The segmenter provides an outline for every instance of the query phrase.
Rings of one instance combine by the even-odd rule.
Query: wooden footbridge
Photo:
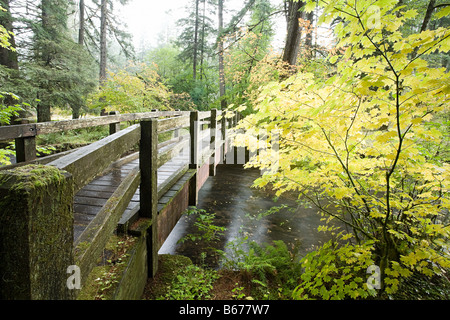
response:
[[[226,119],[221,111],[214,110],[207,112],[157,111],[139,114],[115,114],[98,118],[0,127],[0,140],[15,139],[18,164],[0,169],[0,299],[75,299],[97,262],[112,234],[124,233],[137,237],[116,298],[139,298],[148,277],[155,276],[158,266],[158,251],[187,207],[197,205],[199,191],[209,175],[215,175],[218,163],[243,163],[242,155],[238,161],[236,149],[229,147],[229,133],[238,121],[238,115]],[[37,135],[109,124],[110,136],[85,147],[44,158],[36,159],[36,144],[35,139]],[[125,122],[136,123],[120,131],[120,124]]]

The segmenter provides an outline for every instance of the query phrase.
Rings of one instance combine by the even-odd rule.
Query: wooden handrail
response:
[[[151,111],[153,112],[128,114],[119,114],[99,117],[74,120],[69,120],[29,124],[25,124],[0,127],[0,141],[6,141],[15,139],[16,151],[16,156],[17,162],[29,162],[36,159],[36,144],[35,137],[39,135],[61,132],[71,130],[108,125],[110,126],[110,134],[116,133],[120,128],[120,122],[129,122],[152,118],[189,116],[189,111]]]
[[[135,125],[108,137],[103,139],[85,147],[81,148],[70,154],[48,164],[62,170],[67,171],[73,175],[75,192],[79,190],[96,176],[100,174],[115,161],[120,159],[121,156],[132,148],[140,139],[140,125]]]
[[[107,125],[120,122],[133,121],[151,118],[168,117],[180,116],[189,114],[189,112],[179,111],[158,111],[154,112],[140,113],[114,115],[83,119],[46,122],[40,123],[3,126],[0,127],[0,141],[16,139],[17,138],[32,137],[45,134],[55,133],[72,130]]]

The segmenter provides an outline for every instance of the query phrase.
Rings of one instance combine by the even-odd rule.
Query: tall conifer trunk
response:
[[[85,27],[85,5],[84,0],[80,0],[79,7],[79,34],[78,41],[79,45],[83,46],[84,45]]]
[[[41,5],[41,17],[42,29],[45,35],[41,35],[42,38],[48,37],[54,33],[52,29],[51,16],[50,9],[52,4],[50,0],[42,0]],[[47,122],[51,121],[51,107],[49,101],[41,100],[38,92],[37,99],[40,100],[37,106],[37,122]],[[38,58],[45,67],[49,67],[51,63],[52,58],[51,53],[48,47],[44,42],[39,45],[38,54]]]
[[[101,15],[100,38],[100,72],[99,77],[100,85],[101,87],[104,83],[106,79],[107,52],[107,39],[106,35],[107,27],[107,0],[102,0],[101,3]]]
[[[219,35],[218,40],[219,62],[219,82],[220,90],[221,106],[223,110],[227,107],[227,103],[224,97],[226,93],[225,81],[224,58],[223,31],[223,16],[224,0],[219,0],[218,5],[218,14],[219,26],[218,31]]]
[[[198,54],[198,50],[199,40],[198,42],[199,36],[199,0],[195,0],[195,17],[194,38],[193,59],[193,79],[196,80],[197,78],[197,74]]]

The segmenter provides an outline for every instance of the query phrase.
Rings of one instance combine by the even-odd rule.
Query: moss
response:
[[[99,259],[98,264],[90,273],[83,286],[77,298],[79,300],[107,300],[114,299],[114,294],[116,290],[124,271],[128,265],[130,257],[129,253],[135,244],[135,238],[128,236],[119,236],[113,235],[111,237],[106,245],[102,255]],[[80,248],[80,246],[89,247],[90,243],[82,243],[76,248]]]
[[[12,170],[6,170],[2,172],[0,179],[0,184],[7,183],[13,176],[17,182],[14,186],[20,185],[20,189],[29,189],[37,187],[41,187],[47,185],[55,183],[61,183],[65,178],[59,169],[50,166],[38,165],[28,165],[26,166],[18,167]]]
[[[75,261],[79,261],[78,260],[83,254],[91,245],[91,243],[90,243],[86,241],[79,243],[75,249],[74,248]]]
[[[100,288],[99,282],[95,279],[100,279],[102,275],[106,273],[108,269],[108,266],[96,266],[91,272],[86,280],[84,285],[83,285],[82,289],[77,297],[77,300],[94,300],[98,293]]]
[[[73,186],[71,176],[53,167],[38,165],[29,165],[0,172],[0,235],[3,239],[0,250],[2,252],[1,261],[3,270],[13,270],[14,275],[10,282],[22,291],[17,293],[18,298],[34,299],[59,298],[67,295],[67,288],[60,285],[62,279],[67,279],[66,268],[73,263],[72,251],[73,241],[73,214],[72,210],[73,196]],[[5,288],[5,292],[11,296],[16,296],[12,289]]]

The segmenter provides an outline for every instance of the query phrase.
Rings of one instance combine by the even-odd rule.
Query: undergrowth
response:
[[[377,297],[373,292],[367,291],[366,282],[370,276],[366,271],[367,267],[373,263],[370,250],[362,247],[357,249],[350,243],[331,242],[301,258],[297,254],[297,248],[290,248],[282,241],[275,241],[270,244],[259,244],[243,236],[227,244],[224,250],[215,249],[214,255],[220,257],[220,268],[213,269],[206,264],[206,256],[210,254],[214,244],[225,230],[214,225],[214,215],[202,210],[191,208],[189,214],[196,216],[197,231],[184,237],[181,242],[204,243],[199,248],[209,250],[199,253],[199,264],[184,264],[163,273],[162,277],[169,275],[162,290],[157,295],[153,295],[150,299],[179,300],[206,300],[215,299],[254,300],[327,299],[355,299],[444,300],[450,298],[450,282],[448,278],[448,271],[443,270],[440,277],[435,276],[431,278],[418,274],[400,283],[399,289],[395,295]]]

